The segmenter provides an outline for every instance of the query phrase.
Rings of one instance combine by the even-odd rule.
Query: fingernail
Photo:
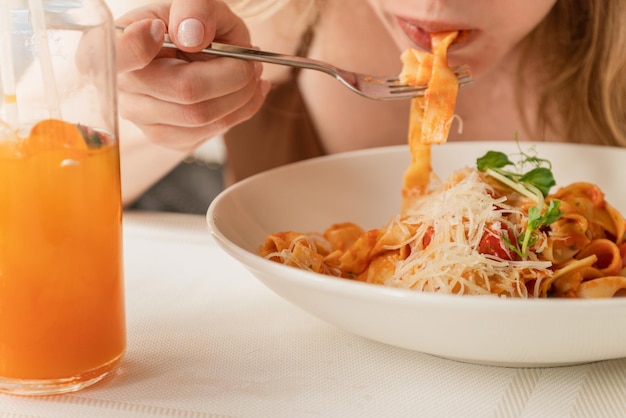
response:
[[[182,46],[189,47],[194,47],[198,46],[203,42],[204,32],[204,26],[200,20],[194,18],[190,18],[181,22],[178,29],[177,36],[178,41]]]
[[[151,22],[150,30],[150,34],[156,42],[162,42],[165,36],[165,25],[163,21],[156,19]]]
[[[254,70],[256,78],[260,78],[261,75],[263,71],[263,67],[262,63],[258,62],[254,62]]]

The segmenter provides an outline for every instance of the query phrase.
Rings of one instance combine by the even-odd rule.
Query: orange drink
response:
[[[8,128],[0,138],[0,258],[0,390],[27,394],[65,392],[80,389],[100,379],[121,360],[126,346],[122,268],[121,227],[122,212],[117,142],[105,134],[82,126],[56,120],[45,120],[34,127],[27,138],[20,138]]]

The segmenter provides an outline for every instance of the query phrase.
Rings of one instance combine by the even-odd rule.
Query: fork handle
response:
[[[338,71],[334,66],[308,58],[288,55],[225,44],[213,42],[208,47],[198,52],[214,55],[241,59],[276,64],[294,67],[316,70],[335,76],[337,75]],[[162,46],[173,49],[178,49],[176,45],[171,42],[165,41]]]

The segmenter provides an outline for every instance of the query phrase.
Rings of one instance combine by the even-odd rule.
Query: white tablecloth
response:
[[[413,417],[424,416],[509,417],[626,417],[626,359],[609,361],[571,367],[522,369],[481,366],[457,362],[388,346],[353,335],[317,319],[276,296],[213,242],[202,216],[127,212],[124,227],[128,337],[128,351],[119,369],[97,385],[74,394],[36,398],[0,395],[0,417],[116,417],[342,417]]]

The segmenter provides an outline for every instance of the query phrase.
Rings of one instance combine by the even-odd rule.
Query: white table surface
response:
[[[626,358],[571,367],[515,369],[466,364],[384,345],[348,333],[313,317],[275,295],[217,246],[208,232],[203,216],[158,213],[129,212],[125,214],[124,229],[128,338],[127,354],[119,369],[100,383],[75,394],[35,398],[0,395],[0,417],[117,417],[349,417],[407,417],[430,416],[505,417],[626,417]]]

